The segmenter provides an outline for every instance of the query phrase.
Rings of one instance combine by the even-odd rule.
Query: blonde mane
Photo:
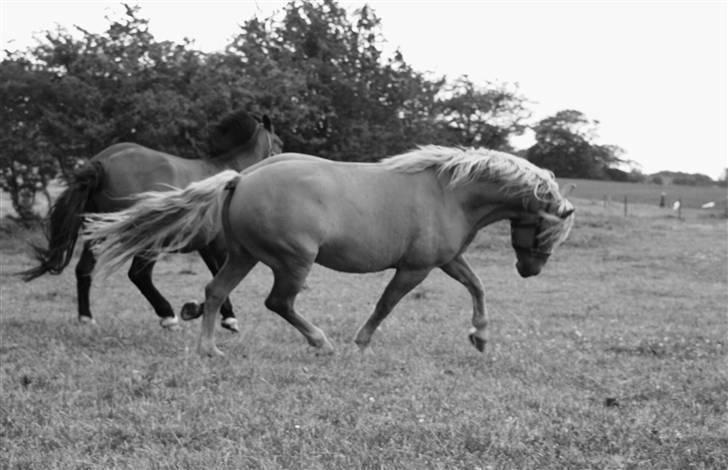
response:
[[[380,162],[387,168],[396,171],[412,173],[433,169],[439,176],[448,178],[447,183],[451,188],[478,180],[491,182],[498,185],[508,197],[523,198],[524,208],[531,197],[539,201],[556,204],[554,209],[559,210],[564,199],[561,195],[553,173],[534,165],[525,159],[503,152],[486,149],[447,147],[427,145],[403,154],[384,159]]]

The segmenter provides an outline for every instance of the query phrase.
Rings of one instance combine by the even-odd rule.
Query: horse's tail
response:
[[[226,170],[211,177],[191,184],[185,188],[168,191],[152,191],[139,194],[134,205],[122,211],[111,213],[85,214],[86,224],[82,233],[87,240],[95,243],[94,250],[103,273],[108,273],[136,255],[142,253],[153,256],[163,252],[174,252],[185,248],[195,240],[211,241],[222,229],[220,215],[226,183],[239,178],[239,173],[233,170]]]
[[[48,216],[44,232],[47,243],[47,248],[31,243],[38,266],[19,273],[26,282],[34,279],[46,273],[55,274],[60,274],[66,266],[70,263],[82,221],[82,213],[91,210],[89,198],[103,183],[104,171],[100,163],[93,161],[76,171],[70,184],[60,195],[52,205]]]

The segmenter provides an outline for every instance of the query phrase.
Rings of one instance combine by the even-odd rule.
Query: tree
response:
[[[190,49],[188,43],[177,45],[168,41],[156,41],[148,29],[148,20],[139,17],[139,7],[126,6],[125,14],[119,19],[109,19],[110,24],[104,34],[96,34],[77,28],[83,34],[79,40],[64,30],[46,34],[47,42],[33,51],[33,55],[46,71],[54,72],[56,83],[51,94],[44,104],[44,123],[46,134],[52,137],[53,146],[59,153],[76,158],[86,158],[114,142],[132,141],[182,155],[195,156],[202,141],[210,98],[197,80],[204,62],[204,54]]]
[[[229,60],[239,68],[240,74],[249,77],[245,86],[254,91],[255,101],[267,104],[278,113],[277,120],[282,123],[281,132],[287,150],[311,153],[334,159],[369,160],[381,158],[390,152],[411,147],[415,141],[425,135],[420,122],[434,115],[434,100],[441,84],[428,81],[409,66],[400,53],[385,61],[379,48],[380,34],[380,21],[369,7],[365,6],[351,15],[333,0],[325,0],[320,2],[294,1],[288,4],[281,18],[253,19],[243,24],[241,33],[226,50],[233,56]]]
[[[594,142],[597,136],[598,121],[589,120],[583,113],[573,110],[563,110],[538,122],[533,128],[536,140],[535,144],[526,151],[526,157],[535,164],[551,170],[559,177],[602,179],[606,177],[606,169],[627,162],[621,158],[623,149],[613,145],[599,145]]]
[[[49,75],[36,69],[30,61],[15,54],[10,53],[0,64],[0,188],[8,192],[14,209],[21,221],[32,222],[40,217],[33,210],[37,191],[45,194],[50,204],[50,198],[47,191],[48,182],[54,177],[57,171],[53,158],[49,155],[48,142],[40,126],[41,110],[35,105],[50,87]]]
[[[77,165],[115,142],[131,141],[179,155],[195,157],[207,152],[205,142],[207,127],[232,109],[233,105],[227,98],[230,93],[221,93],[227,86],[206,62],[207,56],[190,48],[189,40],[179,44],[155,40],[148,29],[148,20],[139,17],[139,8],[127,6],[121,18],[109,19],[109,26],[103,34],[95,34],[78,28],[75,36],[63,29],[47,32],[43,43],[25,52],[8,52],[0,67],[2,103],[0,107],[3,145],[0,149],[0,166],[3,188],[9,191],[15,205],[34,197],[21,197],[23,191],[34,195],[31,186],[43,192],[46,183],[59,169],[65,178]],[[32,213],[20,207],[15,208],[22,218],[32,218]]]
[[[526,127],[523,121],[531,114],[525,109],[525,99],[517,93],[517,89],[511,89],[507,86],[487,83],[483,86],[478,86],[465,75],[444,88],[447,97],[440,102],[443,133],[442,131],[443,143],[474,147],[482,147],[510,151],[509,136],[522,134]]]

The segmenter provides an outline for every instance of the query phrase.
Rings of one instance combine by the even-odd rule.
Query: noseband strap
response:
[[[537,221],[529,223],[517,222],[511,222],[511,236],[512,246],[517,253],[523,255],[545,260],[549,258],[552,252],[539,249],[538,236],[541,229],[543,218],[539,217]],[[516,228],[529,229],[533,229],[533,237],[530,245],[522,245],[516,242],[516,237],[513,236]]]

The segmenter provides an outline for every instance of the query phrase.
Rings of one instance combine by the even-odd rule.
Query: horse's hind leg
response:
[[[85,243],[78,263],[75,270],[77,285],[78,318],[81,323],[92,323],[94,322],[90,309],[90,304],[89,295],[92,282],[92,275],[96,262],[94,255],[88,243]]]
[[[486,330],[488,322],[487,310],[485,306],[484,291],[481,281],[461,254],[449,263],[440,267],[445,273],[465,286],[471,294],[473,303],[472,329],[469,334],[470,343],[481,352],[484,351],[487,339]]]
[[[230,293],[250,271],[258,261],[249,254],[241,250],[237,250],[229,253],[227,258],[221,269],[207,285],[205,289],[205,299],[201,308],[203,312],[202,329],[197,351],[202,355],[213,356],[219,356],[223,353],[215,346],[214,335],[215,318],[218,310]],[[190,319],[195,317],[182,314],[183,319]],[[190,304],[186,304],[182,309],[189,309]]]
[[[421,270],[406,270],[398,269],[394,276],[386,287],[382,295],[377,303],[373,313],[359,329],[354,340],[361,350],[365,351],[371,341],[371,337],[376,330],[378,326],[391,311],[398,302],[409,292],[426,278],[430,271],[429,269]]]
[[[335,350],[322,330],[297,313],[294,308],[295,298],[305,284],[305,279],[310,270],[311,264],[297,266],[286,266],[274,270],[274,285],[265,302],[266,307],[282,317],[304,335],[309,344],[319,349],[321,354],[331,354]]]
[[[206,246],[198,251],[203,260],[213,276],[216,275],[225,260],[225,251],[221,248],[213,241],[211,244]],[[239,332],[238,320],[235,317],[230,299],[226,298],[220,308],[220,312],[222,316],[221,326],[235,333]]]
[[[179,322],[170,304],[154,286],[152,280],[152,271],[156,261],[139,256],[135,256],[128,272],[129,279],[133,282],[153,307],[160,320],[161,326],[167,328],[173,328],[177,326]]]

